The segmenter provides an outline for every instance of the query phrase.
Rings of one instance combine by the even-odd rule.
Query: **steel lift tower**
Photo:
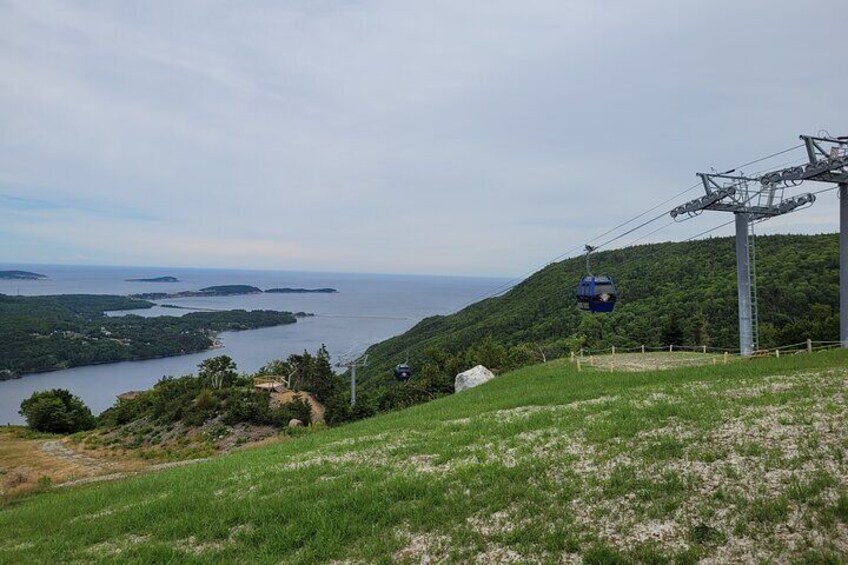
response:
[[[673,209],[670,213],[674,219],[684,216],[695,216],[706,210],[729,212],[735,214],[740,354],[749,357],[758,347],[758,313],[756,295],[754,236],[753,226],[755,222],[784,214],[814,203],[816,195],[809,193],[784,198],[784,189],[798,186],[805,181],[839,183],[840,203],[840,340],[843,347],[848,347],[848,153],[848,138],[801,136],[807,151],[809,163],[763,174],[757,177],[749,177],[731,170],[724,173],[699,173],[706,195]]]
[[[357,358],[351,357],[345,357],[339,360],[336,367],[349,369],[350,375],[350,388],[351,392],[350,401],[350,406],[355,406],[356,402],[356,369],[360,367],[365,367],[368,363],[368,355]]]

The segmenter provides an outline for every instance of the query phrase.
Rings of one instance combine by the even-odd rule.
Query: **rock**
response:
[[[301,420],[292,418],[289,422],[287,426],[291,428],[296,427],[302,427],[304,424]]]
[[[481,365],[478,365],[470,369],[455,376],[455,392],[460,392],[479,385],[492,379],[496,376],[485,367]]]

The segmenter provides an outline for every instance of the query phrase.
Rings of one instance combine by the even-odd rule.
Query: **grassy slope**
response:
[[[592,262],[595,273],[613,275],[622,298],[612,315],[589,317],[581,315],[574,305],[574,287],[586,268],[583,256],[548,265],[502,296],[478,302],[453,315],[428,317],[409,331],[369,348],[369,366],[361,372],[360,381],[365,385],[392,382],[391,367],[409,357],[413,365],[419,364],[422,352],[431,345],[455,353],[478,343],[488,335],[505,344],[536,342],[578,334],[602,340],[606,346],[669,345],[661,333],[669,315],[676,312],[685,327],[696,311],[703,317],[710,346],[738,348],[737,300],[734,244],[732,238],[717,238],[688,242],[648,244],[597,253]],[[822,329],[804,328],[801,336],[776,334],[770,327],[782,328],[793,322],[812,320],[811,305],[819,303],[838,313],[838,242],[836,234],[763,236],[757,238],[757,266],[762,346],[789,343],[784,339],[838,339],[838,324]],[[679,343],[703,344],[702,337],[695,338],[687,330]]]
[[[137,561],[309,563],[334,560],[422,562],[422,558],[506,562],[519,557],[550,563],[582,558],[589,563],[710,557],[723,561],[752,557],[768,560],[848,555],[848,461],[843,459],[848,442],[845,426],[848,353],[835,352],[652,373],[578,373],[562,362],[522,369],[465,393],[266,448],[242,452],[205,463],[118,482],[43,493],[0,511],[0,562]]]

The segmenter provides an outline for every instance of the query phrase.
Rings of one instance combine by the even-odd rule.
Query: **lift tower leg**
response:
[[[738,299],[740,355],[749,357],[753,352],[753,338],[752,303],[748,241],[749,217],[748,213],[740,213],[735,213],[737,273]]]
[[[350,367],[351,373],[351,378],[350,385],[351,389],[350,404],[351,406],[355,406],[356,402],[356,364],[352,364]]]
[[[840,265],[839,269],[840,301],[840,340],[842,348],[848,348],[848,183],[840,183],[839,188],[840,212]]]

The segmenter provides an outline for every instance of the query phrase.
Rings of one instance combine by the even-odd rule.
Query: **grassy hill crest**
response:
[[[577,371],[561,360],[516,371],[458,395],[270,446],[119,482],[56,490],[25,499],[0,511],[0,562],[110,561],[153,562],[364,563],[386,562],[589,563],[732,561],[840,561],[848,549],[848,461],[842,456],[848,444],[844,423],[848,416],[846,352],[830,352],[642,374]]]

